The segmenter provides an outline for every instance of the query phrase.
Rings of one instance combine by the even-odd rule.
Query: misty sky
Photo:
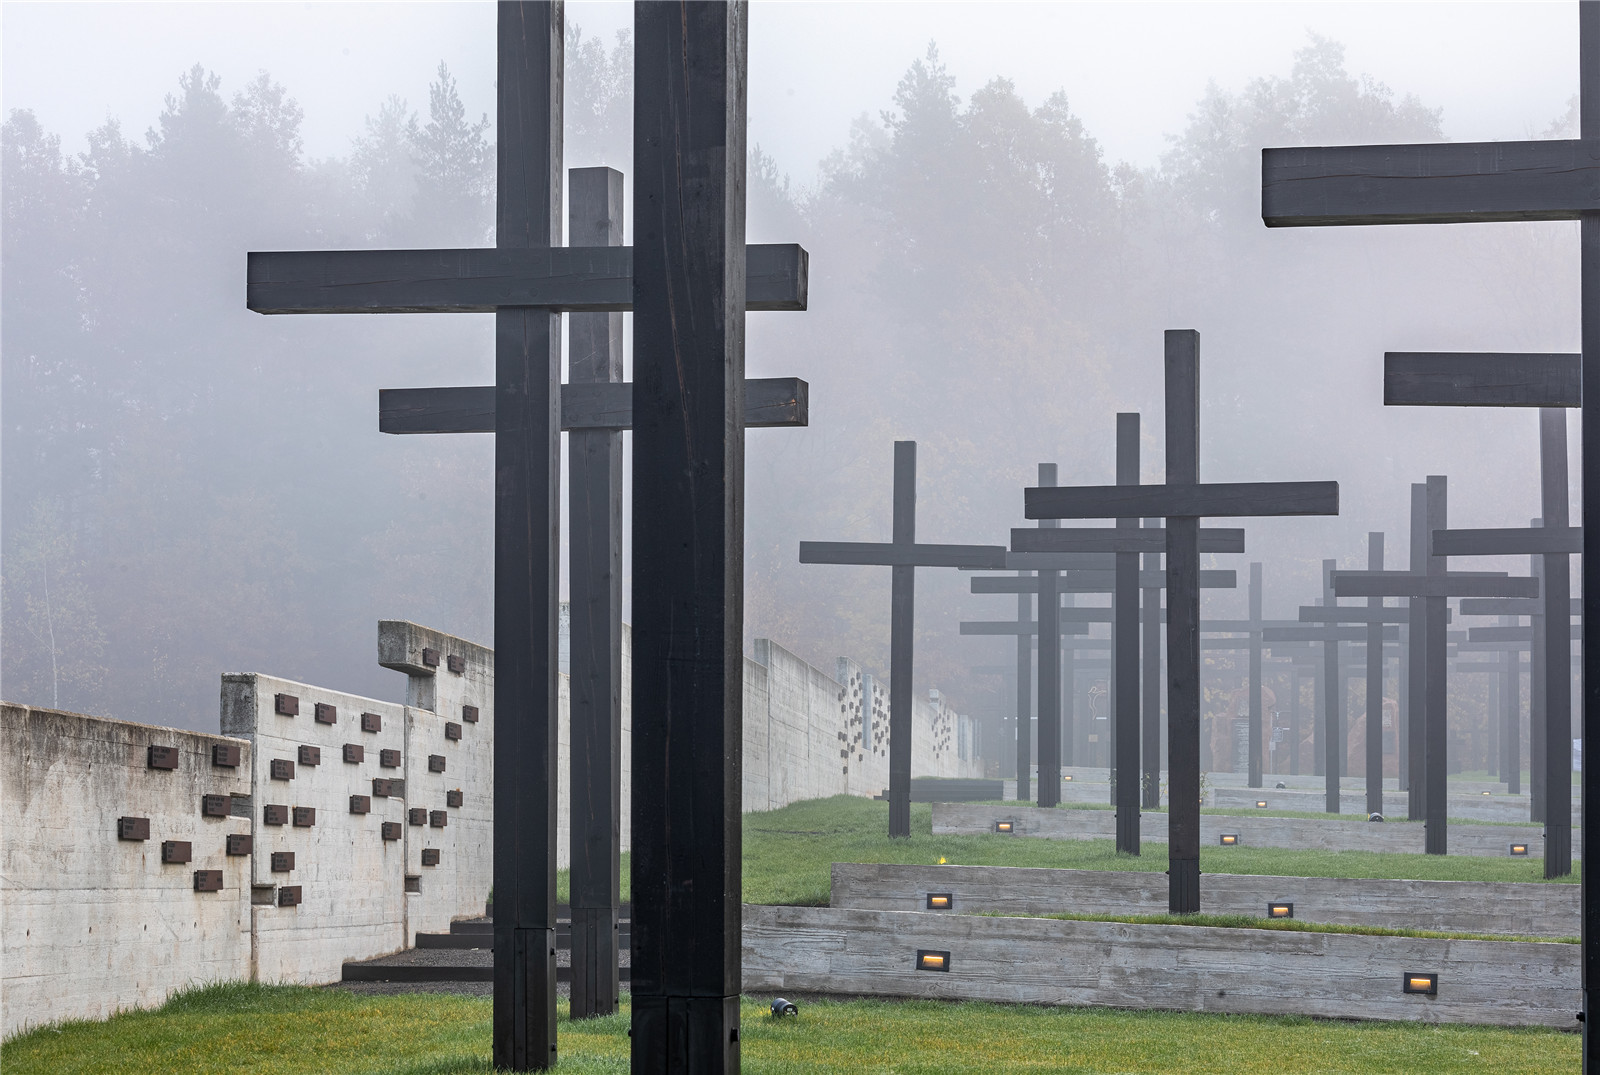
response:
[[[846,140],[852,117],[881,109],[909,64],[935,40],[965,95],[996,74],[1012,78],[1030,104],[1061,88],[1111,160],[1152,165],[1210,80],[1236,90],[1252,77],[1287,73],[1293,52],[1314,31],[1346,44],[1349,68],[1444,109],[1445,130],[1455,140],[1520,138],[1546,126],[1576,91],[1577,7],[1572,3],[982,3],[756,2],[750,17],[750,134],[798,183],[810,182],[819,159]],[[221,75],[226,93],[265,69],[305,106],[305,147],[311,156],[345,155],[365,116],[390,92],[399,92],[415,107],[426,105],[426,87],[440,59],[456,74],[469,114],[493,113],[494,16],[492,3],[277,3],[110,4],[6,3],[0,7],[0,94],[5,108],[30,108],[73,148],[109,115],[136,136],[153,122],[179,73],[198,61]],[[566,18],[606,41],[631,22],[631,4],[574,0]]]

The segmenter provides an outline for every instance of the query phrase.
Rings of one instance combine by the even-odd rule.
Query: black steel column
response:
[[[622,433],[614,430],[575,429],[568,433],[568,491],[570,630],[569,776],[570,802],[571,1011],[573,1019],[615,1012],[618,999],[618,942],[620,815],[622,548]],[[569,182],[568,235],[571,246],[623,246],[623,174],[608,168],[572,169]],[[620,382],[623,378],[623,315],[619,313],[577,313],[569,316],[569,383]]]
[[[495,529],[495,634],[494,953],[493,1057],[496,1067],[540,1071],[556,1063],[555,921],[558,682],[559,460],[561,357],[560,315],[542,309],[510,309],[496,312]],[[498,9],[497,248],[547,248],[561,242],[563,10],[559,3],[501,3]]]
[[[1521,653],[1514,649],[1507,649],[1502,655],[1504,669],[1501,695],[1502,713],[1502,729],[1500,763],[1500,774],[1510,794],[1521,794],[1520,772],[1521,760]],[[1502,616],[1499,621],[1502,626],[1516,625],[1516,618]]]
[[[1600,584],[1591,585],[1600,573],[1588,568],[1600,564],[1600,436],[1591,436],[1593,416],[1600,416],[1600,213],[1583,213],[1580,224],[1581,276],[1581,325],[1583,442],[1581,456],[1583,551],[1582,625],[1600,624]],[[1586,1015],[1600,1016],[1592,996],[1600,987],[1600,900],[1586,868],[1582,879],[1583,1023],[1583,1071],[1588,1075],[1600,1075],[1600,1032]],[[1579,4],[1580,40],[1580,137],[1591,146],[1600,141],[1600,5],[1591,1]],[[1591,670],[1591,658],[1600,650],[1582,646],[1582,741],[1585,756],[1581,779],[1581,800],[1585,814],[1600,794],[1600,767],[1587,747],[1590,742],[1600,743],[1600,674]],[[1581,857],[1586,864],[1600,862],[1600,823],[1592,823],[1584,816]]]
[[[1167,524],[1168,678],[1169,766],[1169,911],[1180,915],[1200,911],[1199,864],[1200,832],[1200,641],[1198,517],[1168,517]],[[1198,484],[1199,443],[1198,388],[1198,333],[1191,330],[1169,330],[1165,333],[1166,481],[1168,485]]]
[[[1383,642],[1384,625],[1378,621],[1367,625],[1366,654],[1366,721],[1365,763],[1366,809],[1369,815],[1383,811],[1383,675],[1384,671]],[[1383,570],[1384,560],[1384,533],[1372,531],[1369,535],[1368,570]],[[1374,610],[1383,608],[1383,598],[1368,599],[1368,608]]]
[[[1300,748],[1302,739],[1300,714],[1302,685],[1300,671],[1298,665],[1292,665],[1290,675],[1292,689],[1290,715],[1290,736],[1292,743],[1288,769],[1289,775],[1299,775],[1300,761]]]
[[[1567,554],[1545,554],[1543,560],[1542,602],[1544,607],[1546,664],[1545,669],[1545,756],[1537,761],[1544,766],[1546,791],[1544,876],[1548,879],[1571,874],[1572,866],[1571,832],[1572,828],[1571,790],[1572,772],[1570,561]],[[1564,528],[1569,524],[1566,410],[1547,408],[1540,411],[1542,516],[1546,527]]]
[[[889,837],[909,837],[911,758],[914,696],[913,679],[915,568],[909,565],[891,566],[890,723],[889,763]],[[894,447],[892,542],[906,545],[915,544],[916,472],[916,442],[896,441]]]
[[[1529,738],[1530,783],[1530,820],[1541,824],[1546,818],[1546,769],[1543,763],[1546,754],[1545,725],[1547,706],[1546,689],[1549,681],[1547,654],[1545,642],[1545,616],[1541,612],[1530,616],[1531,634],[1529,666],[1530,703]],[[1543,556],[1532,556],[1530,560],[1530,574],[1541,581],[1541,593],[1545,591],[1544,572],[1545,563]],[[1542,519],[1533,519],[1531,525],[1542,526]]]
[[[1409,625],[1407,648],[1407,719],[1402,731],[1406,739],[1406,773],[1408,797],[1408,819],[1421,820],[1426,816],[1424,763],[1426,756],[1424,733],[1426,722],[1428,680],[1427,671],[1427,623],[1425,598],[1409,598],[1408,603]],[[1428,507],[1427,485],[1415,482],[1411,488],[1411,521],[1409,570],[1414,573],[1426,573],[1429,560]]]
[[[1340,779],[1343,769],[1343,686],[1340,673],[1339,642],[1334,639],[1323,642],[1323,700],[1324,718],[1321,726],[1323,755],[1323,773],[1325,777],[1325,812],[1340,813]],[[1331,607],[1337,604],[1332,587],[1331,572],[1336,568],[1337,560],[1327,559],[1322,562],[1324,589],[1324,605]]]
[[[1155,810],[1160,804],[1161,697],[1161,588],[1152,586],[1143,588],[1141,679],[1142,726],[1141,732],[1143,763],[1141,804]],[[1160,570],[1160,554],[1149,553],[1143,557],[1143,569],[1149,571]],[[1145,526],[1160,525],[1159,521],[1146,520]]]
[[[1262,606],[1263,564],[1254,561],[1250,566],[1249,616],[1251,622],[1249,660],[1249,737],[1248,786],[1253,788],[1263,787],[1263,774],[1262,639]]]
[[[1055,807],[1060,801],[1062,750],[1062,662],[1061,655],[1059,573],[1053,570],[1040,570],[1039,575],[1038,608],[1038,773],[1037,804],[1041,807]],[[1057,469],[1054,463],[1040,463],[1038,467],[1038,482],[1041,487],[1056,486]],[[1059,525],[1058,520],[1042,520],[1040,526]]]
[[[739,1070],[743,605],[743,513],[745,252],[746,6],[710,2],[648,2],[635,6],[634,195],[633,681],[633,756],[632,795],[632,1072],[723,1074]]]
[[[1423,775],[1425,816],[1425,853],[1442,855],[1447,853],[1448,751],[1447,638],[1446,630],[1448,603],[1445,597],[1424,598],[1427,647],[1426,654]],[[1445,477],[1430,475],[1425,483],[1427,531],[1447,528],[1447,486]],[[1447,570],[1447,558],[1429,555],[1427,559],[1427,574],[1441,577]]]
[[[1408,729],[1410,676],[1409,670],[1410,634],[1410,623],[1399,624],[1400,644],[1397,665],[1397,713],[1396,730],[1397,784],[1398,790],[1406,791],[1411,787],[1408,775],[1409,753],[1406,729]]]
[[[1139,553],[1122,551],[1115,555],[1113,610],[1114,713],[1112,721],[1115,756],[1111,761],[1116,798],[1116,851],[1140,854],[1139,599]],[[1140,416],[1136,413],[1117,414],[1116,476],[1118,485],[1139,485],[1139,448]],[[1140,524],[1137,518],[1117,519],[1117,530],[1136,531]]]
[[[1016,693],[1017,759],[1017,801],[1022,802],[1031,800],[1031,761],[1033,649],[1036,639],[1020,632],[1017,638]],[[1017,596],[1017,623],[1025,624],[1032,620],[1032,595],[1020,592]]]

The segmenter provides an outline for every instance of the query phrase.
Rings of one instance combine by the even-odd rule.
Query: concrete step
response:
[[[361,963],[346,963],[343,967],[342,980],[348,982],[386,982],[409,983],[436,982],[493,982],[493,965],[482,966],[424,965],[404,965]],[[556,981],[571,983],[571,968],[568,966],[557,966]],[[619,979],[624,982],[631,981],[630,968],[619,968]]]
[[[420,949],[490,949],[493,944],[492,932],[479,930],[446,933],[417,933],[415,946]],[[560,926],[556,933],[557,948],[571,948],[570,927]],[[619,945],[623,948],[631,948],[631,933],[625,930],[619,933]]]

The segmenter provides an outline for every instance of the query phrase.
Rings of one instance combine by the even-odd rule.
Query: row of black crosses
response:
[[[380,426],[391,433],[493,431],[495,438],[494,1066],[542,1070],[556,1064],[555,911],[559,433],[572,430],[572,818],[574,1014],[615,1010],[619,866],[621,429],[633,429],[633,752],[632,815],[632,1070],[731,1072],[739,1070],[743,428],[748,424],[805,424],[805,384],[744,380],[745,311],[805,309],[807,256],[798,246],[744,247],[747,12],[743,5],[701,1],[637,5],[634,38],[634,248],[622,247],[621,175],[601,168],[574,172],[572,246],[561,245],[564,10],[559,1],[498,4],[496,244],[486,249],[251,254],[248,305],[261,313],[490,312],[496,316],[496,385],[384,394]],[[621,311],[633,310],[635,384],[621,383]],[[561,316],[573,314],[571,385],[561,385]]]

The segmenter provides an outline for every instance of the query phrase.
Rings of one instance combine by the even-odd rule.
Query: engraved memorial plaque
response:
[[[315,823],[316,808],[298,806],[293,808],[293,826],[298,827],[313,827]]]
[[[459,655],[449,655],[447,658],[447,667],[450,672],[457,674],[464,674],[466,663],[464,657]]]
[[[289,809],[287,805],[269,804],[263,806],[263,824],[273,826],[281,826],[287,824],[289,820]]]
[[[295,867],[295,852],[273,852],[270,857],[270,868],[272,872],[291,872]]]
[[[216,817],[220,818],[229,816],[231,809],[231,797],[227,795],[213,794],[204,794],[202,798],[202,817]]]
[[[301,886],[283,886],[278,889],[278,907],[293,907],[301,904]]]
[[[118,817],[118,840],[143,841],[150,839],[150,822],[148,818],[142,817]]]
[[[471,705],[462,705],[462,720],[468,723],[477,723],[479,720],[479,707]]]
[[[361,730],[364,732],[376,733],[381,731],[382,720],[380,714],[368,712],[361,713],[360,722]]]
[[[227,835],[226,844],[226,854],[230,856],[238,856],[251,855],[253,848],[253,837],[249,834],[242,834],[236,833]]]
[[[446,792],[447,807],[458,808],[463,805],[463,793],[461,789],[453,789]]]
[[[371,800],[370,796],[364,795],[351,795],[349,801],[349,812],[352,814],[369,814],[371,807]]]
[[[428,768],[430,772],[436,772],[441,773],[446,771],[446,760],[444,756],[438,755],[429,755]]]
[[[337,710],[334,705],[325,703],[314,703],[314,719],[317,723],[333,725],[337,720]]]
[[[439,655],[438,650],[424,647],[422,651],[422,662],[425,667],[436,668],[439,663]]]
[[[271,779],[287,781],[294,779],[294,762],[287,759],[272,759],[269,764]]]
[[[397,749],[381,749],[379,756],[380,767],[395,768],[401,766],[401,752]]]
[[[462,724],[448,721],[445,725],[445,738],[448,740],[461,740],[463,733]]]
[[[196,870],[194,874],[194,892],[210,892],[223,890],[223,870]]]
[[[401,840],[403,831],[402,825],[397,822],[384,822],[381,826],[381,838],[386,841],[392,841]]]
[[[192,856],[192,842],[170,840],[162,842],[162,863],[167,864],[178,864],[191,862]]]
[[[429,818],[429,823],[431,827],[438,828],[443,828],[447,826],[448,820],[448,815],[446,811],[442,810],[430,811]]]
[[[238,744],[225,743],[213,744],[212,753],[212,764],[216,767],[236,768],[241,762],[241,750]]]
[[[179,760],[179,752],[177,748],[172,746],[149,745],[147,753],[147,767],[151,769],[173,770],[177,768]]]
[[[298,747],[298,763],[303,766],[316,766],[320,764],[320,748],[314,746],[302,745]]]
[[[275,696],[274,708],[277,715],[296,716],[299,711],[298,696],[278,692]]]
[[[440,862],[440,849],[427,848],[421,851],[421,864],[426,867],[438,866]]]
[[[414,826],[419,826],[426,825],[427,821],[427,809],[418,807],[408,809],[408,823]]]
[[[358,764],[362,762],[364,757],[364,750],[362,746],[358,744],[345,744],[343,747],[343,761],[347,763]]]

